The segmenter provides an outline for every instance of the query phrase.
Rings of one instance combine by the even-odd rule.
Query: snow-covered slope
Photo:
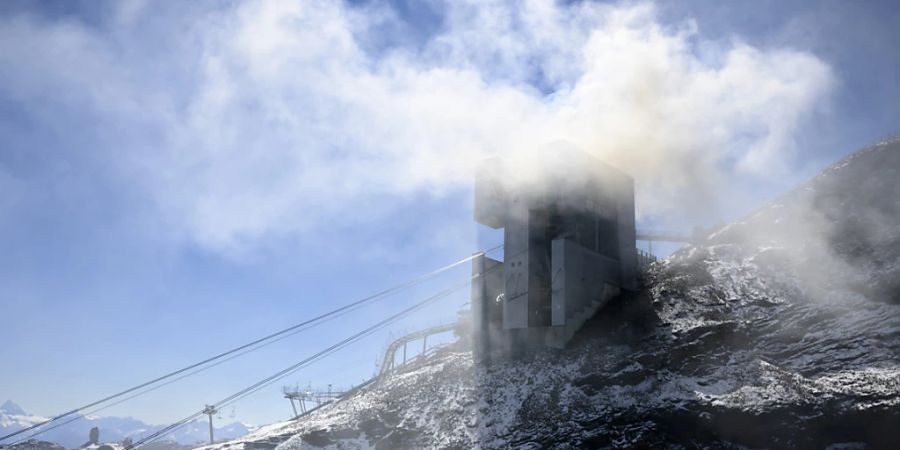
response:
[[[89,432],[92,427],[99,427],[101,442],[118,442],[128,437],[135,439],[145,436],[163,427],[158,425],[150,425],[130,417],[91,417],[82,418],[42,434],[39,439],[59,444],[66,448],[77,448],[88,441]],[[47,418],[28,414],[20,407],[11,401],[7,401],[0,408],[0,436],[47,420]],[[181,444],[194,444],[208,439],[208,424],[204,421],[197,421],[182,428],[170,438]],[[216,436],[225,439],[235,438],[246,434],[249,430],[245,425],[236,422],[216,428]]]
[[[706,242],[689,247],[652,267],[643,292],[611,302],[563,352],[545,352],[528,361],[508,362],[485,368],[473,366],[470,352],[450,348],[426,365],[377,384],[301,420],[264,427],[241,439],[215,446],[217,450],[354,448],[600,448],[604,447],[815,448],[900,448],[900,265],[900,140],[891,140],[857,153],[762,210],[712,234]]]

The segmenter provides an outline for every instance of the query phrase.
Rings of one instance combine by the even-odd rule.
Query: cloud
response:
[[[500,2],[449,2],[442,5],[443,23],[424,43],[372,49],[367,40],[399,18],[385,5],[354,8],[337,2],[252,2],[220,10],[192,10],[167,28],[153,21],[154,10],[146,5],[123,10],[107,28],[89,28],[76,22],[49,22],[26,16],[0,21],[5,94],[17,96],[34,111],[53,114],[55,102],[88,112],[109,128],[105,156],[116,162],[179,235],[210,249],[224,252],[250,247],[271,236],[283,236],[340,223],[352,225],[386,215],[405,202],[422,195],[441,196],[469,188],[472,170],[485,156],[526,156],[550,142],[566,141],[634,175],[639,187],[639,214],[664,216],[678,210],[702,210],[728,194],[730,178],[764,179],[785,174],[793,151],[793,137],[805,117],[821,105],[834,84],[832,70],[814,55],[786,48],[755,48],[736,39],[726,42],[704,40],[700,23],[661,24],[651,3],[562,5],[536,0],[515,4]],[[156,36],[169,47],[150,49]]]

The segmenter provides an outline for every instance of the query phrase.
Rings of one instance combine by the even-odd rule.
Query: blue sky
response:
[[[853,150],[900,131],[900,52],[896,52],[900,15],[891,2],[754,2],[604,3],[380,2],[318,3],[11,1],[0,4],[0,223],[0,399],[11,398],[33,413],[50,415],[278,329],[499,243],[499,233],[477,228],[471,219],[470,171],[484,156],[522,157],[565,141],[629,171],[637,179],[640,227],[682,229],[734,219]],[[466,274],[464,270],[423,288],[105,412],[161,423],[174,420],[296,361]],[[385,333],[289,378],[285,383],[350,385],[368,376],[389,338]],[[258,424],[286,417],[289,410],[276,385],[237,405],[237,419]],[[462,295],[390,330],[395,333],[449,320],[466,297]]]

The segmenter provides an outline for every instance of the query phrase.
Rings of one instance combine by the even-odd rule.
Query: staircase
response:
[[[545,339],[545,344],[550,347],[561,349],[568,343],[587,321],[593,317],[610,299],[620,294],[620,288],[609,285],[605,285],[601,297],[595,299],[570,315],[567,315],[565,325],[549,327]]]

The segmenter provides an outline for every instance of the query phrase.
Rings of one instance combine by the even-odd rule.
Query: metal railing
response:
[[[419,358],[423,358],[428,356],[427,340],[430,335],[449,332],[454,330],[458,324],[455,323],[437,326],[411,333],[397,339],[391,343],[385,353],[378,378],[385,378],[395,369],[399,367],[395,365],[396,354],[398,350],[403,349],[403,361],[400,366],[407,364],[407,356],[406,347],[408,343],[422,339],[422,351]]]
[[[643,271],[647,269],[652,263],[657,261],[658,259],[656,256],[640,249],[636,249],[637,253],[637,258],[638,268]]]

